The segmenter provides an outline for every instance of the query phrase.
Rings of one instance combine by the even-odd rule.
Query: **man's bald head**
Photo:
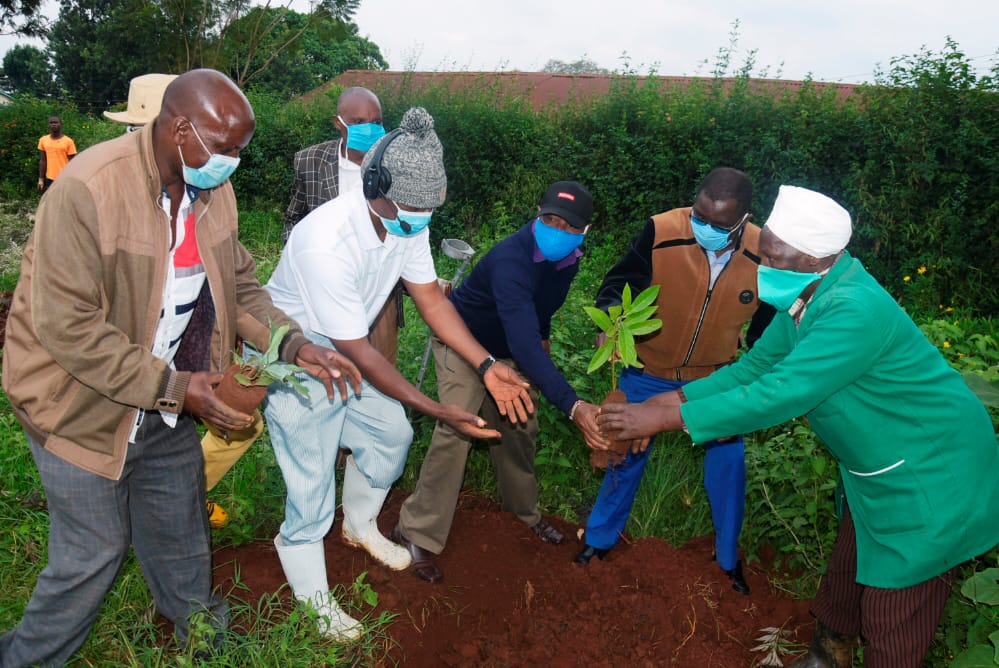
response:
[[[205,164],[214,152],[236,158],[252,138],[255,130],[255,116],[249,101],[231,79],[222,73],[212,69],[195,69],[179,76],[165,89],[161,110],[154,123],[154,153],[164,185],[182,180],[182,168],[184,164],[196,168]]]
[[[351,110],[360,105],[374,104],[380,110],[381,108],[379,99],[372,91],[364,87],[356,86],[345,89],[338,98],[337,109],[337,114],[342,116],[346,113],[351,113]]]

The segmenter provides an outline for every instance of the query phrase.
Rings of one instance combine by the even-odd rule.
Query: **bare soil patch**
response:
[[[430,585],[405,572],[393,572],[377,564],[363,551],[341,543],[339,519],[325,541],[330,584],[348,586],[363,570],[380,598],[374,616],[383,610],[398,615],[387,631],[395,645],[389,650],[391,659],[404,667],[441,666],[696,666],[700,668],[743,668],[759,665],[761,653],[751,652],[762,627],[784,626],[806,640],[812,633],[807,601],[795,601],[771,589],[766,572],[752,565],[745,571],[752,595],[739,595],[712,559],[713,538],[703,536],[678,549],[658,539],[625,540],[604,559],[584,567],[571,562],[581,545],[575,538],[579,527],[556,518],[549,519],[571,539],[559,547],[542,543],[526,526],[495,503],[474,495],[462,495],[447,548],[438,561],[445,575],[443,583]],[[244,600],[257,601],[262,594],[276,592],[286,583],[273,544],[261,542],[216,551],[216,584],[228,591],[237,565]],[[380,528],[386,535],[394,527],[405,492],[393,491],[379,520]]]

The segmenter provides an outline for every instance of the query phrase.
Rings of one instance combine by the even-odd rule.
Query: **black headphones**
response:
[[[385,195],[391,186],[391,175],[382,165],[382,159],[388,145],[398,136],[404,132],[400,127],[388,133],[382,140],[378,146],[362,176],[363,196],[370,201]]]

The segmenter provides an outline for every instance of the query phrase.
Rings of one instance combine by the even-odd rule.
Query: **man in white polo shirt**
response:
[[[341,610],[329,591],[322,539],[332,526],[336,506],[334,466],[340,446],[351,449],[344,475],[344,541],[362,547],[386,566],[400,571],[410,565],[410,554],[381,535],[375,521],[390,487],[403,471],[413,433],[402,404],[430,415],[470,438],[499,438],[481,418],[453,405],[442,405],[417,390],[368,341],[369,328],[400,277],[431,330],[476,369],[507,419],[524,422],[533,408],[526,382],[507,366],[495,360],[474,338],[440,288],[430,250],[428,225],[434,208],[443,203],[446,185],[441,146],[427,110],[417,107],[405,112],[400,128],[382,138],[366,155],[362,164],[363,191],[345,193],[308,214],[293,230],[267,288],[276,304],[299,323],[308,338],[330,344],[359,367],[364,378],[361,395],[344,402],[330,402],[310,386],[310,400],[272,385],[264,413],[287,488],[286,513],[275,543],[286,576],[296,597],[315,608],[325,635],[341,640],[355,639],[363,632],[359,623]]]

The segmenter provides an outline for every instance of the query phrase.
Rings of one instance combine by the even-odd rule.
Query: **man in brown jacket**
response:
[[[311,343],[273,303],[254,277],[254,262],[238,240],[236,203],[228,180],[256,127],[250,103],[229,78],[214,70],[195,70],[180,76],[167,89],[158,119],[142,129],[90,148],[70,164],[39,206],[34,233],[26,248],[7,326],[2,384],[26,433],[45,490],[50,517],[49,558],[19,625],[0,638],[0,666],[61,665],[82,645],[131,546],[139,560],[159,611],[174,623],[179,640],[187,643],[189,616],[200,611],[214,628],[226,627],[227,604],[212,594],[210,541],[205,505],[205,479],[195,417],[226,431],[249,427],[252,418],[226,406],[212,392],[238,336],[266,349],[270,322],[292,325],[280,355],[325,380],[330,400],[334,400],[333,380],[345,399],[348,379],[359,392],[357,368],[334,352]]]

